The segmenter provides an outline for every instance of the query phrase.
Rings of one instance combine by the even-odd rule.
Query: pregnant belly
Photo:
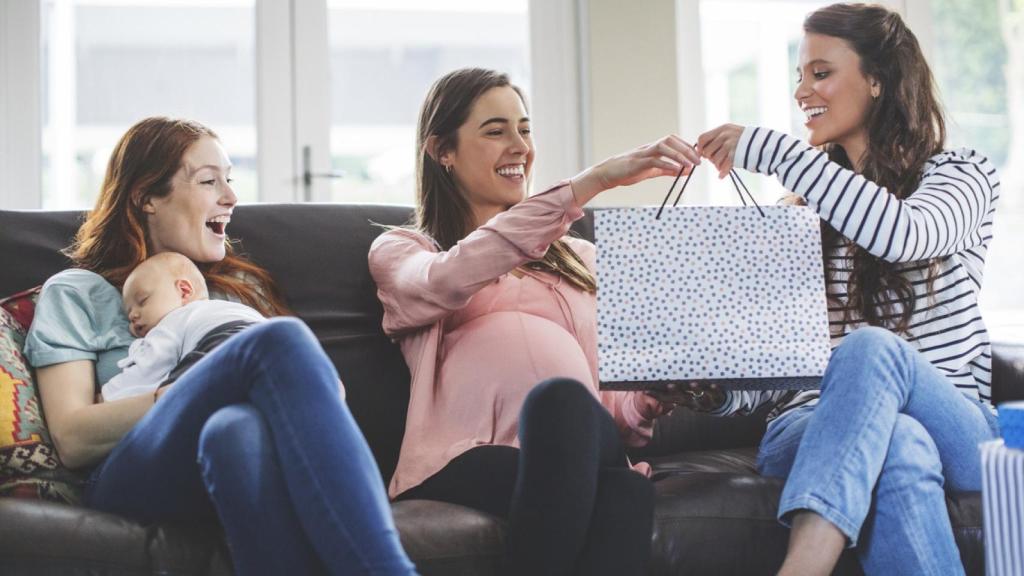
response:
[[[593,390],[592,376],[586,356],[575,338],[558,324],[538,316],[516,312],[496,312],[475,319],[446,334],[438,382],[443,405],[451,409],[449,416],[466,426],[465,432],[482,442],[509,443],[515,436],[519,412],[526,396],[535,385],[544,380],[556,377],[573,378]]]

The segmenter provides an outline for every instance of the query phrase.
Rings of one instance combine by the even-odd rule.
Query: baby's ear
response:
[[[195,290],[192,282],[183,278],[176,280],[175,285],[178,291],[182,301],[182,303],[190,302],[195,294]]]

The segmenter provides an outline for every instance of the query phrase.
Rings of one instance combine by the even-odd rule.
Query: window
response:
[[[981,304],[994,338],[1007,337],[1024,338],[1024,270],[1021,266],[1019,247],[1024,241],[1024,3],[1017,0],[979,0],[969,3],[952,0],[934,0],[929,4],[932,29],[931,63],[947,114],[948,143],[952,146],[967,146],[988,156],[999,171],[1001,184],[991,247],[987,258]]]
[[[701,39],[706,109],[706,128],[712,128],[728,122],[768,127],[799,136],[804,134],[803,117],[792,96],[795,87],[798,45],[802,35],[802,22],[807,13],[830,3],[823,1],[762,1],[700,0]],[[786,192],[775,178],[743,174],[742,178],[759,203],[773,203]],[[738,196],[727,191],[728,182],[712,186],[710,201],[715,204],[741,204]]]
[[[510,74],[512,81],[529,93],[530,84],[527,0],[450,0],[427,2],[412,0],[329,0],[330,99],[330,152],[334,178],[331,183],[330,200],[343,202],[414,203],[415,129],[420,106],[432,81],[451,70],[468,66],[490,68]]]
[[[38,44],[18,38],[15,51],[39,50],[40,64],[23,66],[38,82],[39,89],[16,94],[41,102],[41,119],[19,122],[15,130],[41,138],[41,155],[33,157],[33,165],[0,165],[0,181],[31,182],[25,175],[42,173],[40,188],[25,205],[54,209],[91,207],[103,178],[110,151],[127,128],[150,114],[197,119],[217,131],[234,163],[235,190],[243,202],[313,200],[410,203],[413,199],[414,131],[419,106],[432,80],[457,67],[476,66],[505,70],[528,93],[530,88],[529,0],[443,0],[427,3],[410,0],[93,0],[42,0],[36,13],[23,9],[11,12],[25,26],[38,32]],[[575,79],[561,77],[554,63],[546,74],[551,94],[575,93],[562,87]],[[534,1],[542,13],[572,12],[572,0]],[[7,135],[5,146],[18,145],[18,136]],[[9,66],[0,70],[5,76],[18,73]],[[316,177],[333,177],[329,186]],[[553,42],[541,39],[545,50]]]
[[[928,2],[892,0],[885,3],[904,13],[928,57],[947,113],[948,147],[968,146],[988,156],[999,170],[1002,186],[980,303],[994,338],[1024,339],[1024,272],[1017,249],[1024,241],[1024,4],[1018,0],[980,0],[968,3],[957,0],[932,0]],[[795,84],[796,53],[802,33],[802,21],[807,13],[832,2],[806,1],[699,0],[706,128],[728,122],[762,125],[804,137],[803,119],[792,97]],[[774,202],[784,191],[775,179],[745,174],[744,179],[760,202]],[[740,199],[728,191],[726,182],[710,186],[710,203],[738,204]],[[681,81],[687,80],[683,69]]]
[[[234,164],[235,189],[242,201],[257,200],[255,129],[254,0],[161,0],[156,2],[123,0],[45,0],[42,4],[41,34],[42,50],[42,208],[91,208],[102,182],[108,158],[119,137],[135,122],[150,115],[180,116],[199,120],[218,132]]]

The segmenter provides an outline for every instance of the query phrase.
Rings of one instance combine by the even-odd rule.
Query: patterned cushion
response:
[[[25,337],[32,318],[39,287],[0,301],[0,496],[36,498],[76,504],[80,499],[82,476],[63,467],[57,455],[43,418],[41,405],[31,371],[22,353]]]

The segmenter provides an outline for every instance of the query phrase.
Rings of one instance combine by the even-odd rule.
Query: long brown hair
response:
[[[935,81],[917,40],[898,14],[878,5],[840,3],[828,6],[809,14],[804,21],[803,31],[842,39],[859,55],[861,73],[878,81],[881,93],[873,101],[866,121],[868,145],[861,163],[861,174],[901,199],[908,198],[918,186],[926,160],[943,150],[946,132],[942,108],[935,91]],[[867,324],[891,328],[898,333],[906,332],[916,304],[916,296],[910,281],[900,271],[900,265],[877,258],[852,242],[845,241],[833,227],[822,221],[823,243],[827,250],[846,244],[847,255],[853,263],[847,286],[848,301],[843,319],[850,322],[850,313],[856,310]],[[847,168],[852,168],[852,162],[843,148],[835,144],[826,144],[824,148],[830,159]],[[927,276],[927,292],[931,296],[938,271],[938,260],[931,260]],[[893,305],[898,303],[901,309],[897,314]]]
[[[476,100],[490,89],[498,87],[511,87],[519,96],[526,108],[526,101],[521,90],[511,83],[507,75],[490,70],[477,68],[464,68],[452,72],[438,79],[431,88],[420,111],[417,135],[417,187],[416,228],[436,241],[443,250],[448,250],[473,230],[473,220],[469,203],[458,189],[454,179],[428,151],[428,141],[431,136],[436,136],[436,148],[433,152],[438,157],[458,147],[457,130],[467,119]],[[578,287],[589,292],[596,292],[596,281],[578,255],[562,239],[552,243],[542,260],[530,262],[530,267],[559,274]]]
[[[212,130],[198,122],[160,117],[149,117],[135,124],[120,139],[110,158],[100,194],[95,206],[78,230],[73,244],[63,251],[78,267],[98,273],[119,289],[130,272],[150,255],[147,226],[143,207],[151,197],[165,198],[172,191],[172,178],[181,166],[182,158],[190,146],[203,137],[219,138]],[[267,271],[234,253],[231,242],[226,240],[226,255],[222,260],[212,263],[197,263],[211,290],[234,296],[268,316],[287,314],[288,310],[276,286]]]

